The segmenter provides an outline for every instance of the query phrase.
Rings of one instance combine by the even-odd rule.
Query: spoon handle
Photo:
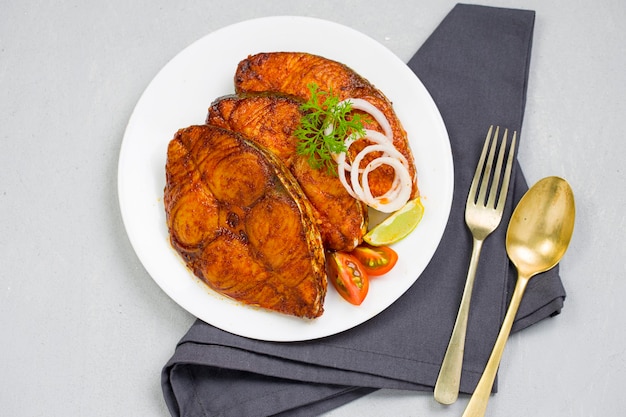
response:
[[[529,279],[529,278],[519,275],[512,298],[493,349],[483,373],[462,417],[484,417],[488,402],[499,365],[507,341],[517,312]]]
[[[435,400],[442,404],[451,404],[455,402],[458,397],[461,376],[467,325],[473,286],[483,241],[475,238],[474,237],[472,253],[465,285],[455,324],[452,333],[441,367],[434,390],[434,396]]]

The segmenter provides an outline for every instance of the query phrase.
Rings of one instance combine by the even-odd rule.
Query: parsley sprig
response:
[[[309,164],[316,169],[325,168],[331,174],[337,175],[337,167],[331,155],[347,151],[345,140],[349,135],[355,135],[359,138],[365,135],[363,123],[367,120],[359,114],[350,114],[352,107],[349,101],[341,102],[338,96],[333,95],[332,90],[326,92],[320,90],[317,84],[313,83],[307,85],[310,92],[310,99],[299,107],[304,113],[299,126],[293,134],[299,139],[297,147],[297,153],[307,157]]]

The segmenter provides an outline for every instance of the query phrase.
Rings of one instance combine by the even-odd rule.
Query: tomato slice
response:
[[[350,254],[341,252],[329,252],[327,255],[327,268],[328,276],[333,285],[341,296],[349,302],[355,305],[360,305],[366,297],[369,287],[369,281],[368,277],[359,261]]]
[[[370,276],[379,276],[387,273],[394,267],[398,259],[398,255],[394,250],[387,246],[382,246],[376,247],[365,244],[361,244],[350,253],[362,264],[366,273]]]

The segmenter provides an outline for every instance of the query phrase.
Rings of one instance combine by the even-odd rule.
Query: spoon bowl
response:
[[[575,207],[572,189],[564,179],[557,177],[548,177],[541,180],[536,184],[522,197],[511,218],[506,237],[506,247],[508,255],[520,274],[528,278],[552,268],[558,263],[567,250],[573,231],[575,215]]]
[[[552,176],[540,180],[523,196],[513,213],[507,230],[506,241],[507,254],[518,270],[518,278],[510,303],[492,352],[482,376],[462,417],[480,417],[484,416],[502,354],[528,281],[535,275],[553,268],[561,260],[569,245],[574,228],[575,212],[574,196],[570,186],[564,179]]]

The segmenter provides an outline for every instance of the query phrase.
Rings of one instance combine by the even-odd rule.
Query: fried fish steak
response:
[[[248,141],[238,134],[215,126],[201,125],[180,129],[168,145],[164,197],[167,224],[172,245],[195,274],[217,292],[244,303],[300,317],[315,318],[322,314],[327,285],[324,263],[324,251],[319,231],[314,223],[313,212],[301,189],[287,168],[271,153]]]
[[[310,100],[309,84],[316,83],[321,91],[331,92],[341,99],[358,98],[366,100],[379,109],[387,118],[391,126],[395,148],[403,154],[409,163],[409,173],[413,181],[412,198],[419,196],[416,171],[406,132],[396,114],[391,103],[386,96],[368,81],[346,65],[317,55],[299,52],[269,52],[249,56],[238,64],[234,79],[236,93],[267,92],[276,92],[293,95],[305,100]],[[369,177],[370,188],[374,196],[382,195],[390,188],[394,175],[394,170],[387,166],[382,166],[371,173]],[[364,128],[382,131],[380,126],[372,119]],[[366,143],[352,145],[352,155],[356,154]],[[366,158],[365,163],[372,159]],[[371,154],[372,158],[377,154]]]
[[[298,128],[302,114],[299,100],[289,97],[270,94],[258,94],[242,96],[233,95],[222,97],[213,102],[209,109],[207,123],[229,129],[240,133],[247,138],[268,149],[284,162],[296,179],[313,207],[314,215],[326,249],[345,251],[350,251],[362,242],[362,237],[367,231],[367,206],[350,196],[336,176],[323,169],[313,169],[305,157],[298,154],[296,149],[298,140],[292,133]]]

